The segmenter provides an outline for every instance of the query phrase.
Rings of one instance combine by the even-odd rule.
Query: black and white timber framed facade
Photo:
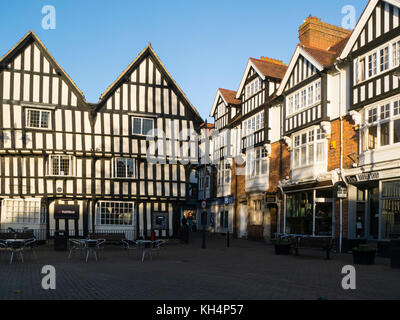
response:
[[[34,229],[43,237],[50,237],[54,230],[69,230],[71,234],[85,234],[98,230],[113,232],[126,231],[131,238],[147,236],[154,230],[158,236],[169,237],[176,233],[180,223],[181,212],[189,198],[188,189],[194,174],[190,166],[182,163],[197,162],[197,152],[189,133],[198,132],[202,119],[160,61],[149,44],[132,63],[107,90],[96,104],[87,103],[82,93],[50,54],[36,35],[31,31],[0,60],[0,172],[1,228]],[[54,219],[55,208],[59,205],[79,206],[79,219]],[[153,163],[147,162],[146,153],[150,146],[160,161]],[[161,139],[157,131],[149,138],[152,129],[166,133]],[[164,222],[162,226],[155,225],[155,220]]]

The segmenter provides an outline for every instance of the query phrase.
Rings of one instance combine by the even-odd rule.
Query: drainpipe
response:
[[[341,181],[345,181],[343,178],[343,126],[342,105],[342,76],[340,70],[337,65],[337,64],[334,65],[335,69],[339,72],[339,100],[340,132],[340,177]],[[339,250],[340,254],[342,252],[343,230],[343,200],[339,198],[339,209],[340,213],[339,220],[340,227],[339,236]]]

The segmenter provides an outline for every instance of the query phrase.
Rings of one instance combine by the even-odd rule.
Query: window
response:
[[[320,102],[321,98],[321,81],[317,81],[311,85],[292,95],[288,97],[287,103],[288,105],[286,110],[288,115],[290,115],[315,104]]]
[[[133,134],[136,135],[150,136],[151,135],[151,131],[154,129],[154,120],[152,119],[144,118],[140,118],[134,117],[133,120]]]
[[[27,121],[26,125],[28,128],[43,129],[51,129],[51,112],[46,110],[31,109],[27,109],[26,112],[26,121]]]
[[[373,150],[394,144],[400,143],[400,118],[399,101],[398,98],[378,107],[374,107],[366,110],[365,115],[365,126],[360,134],[362,151]]]
[[[114,160],[113,177],[116,178],[135,178],[136,174],[135,173],[135,160],[130,158],[117,158]]]
[[[374,54],[368,56],[368,73],[369,77],[373,77],[374,76],[377,74],[377,55],[376,53],[372,53]]]
[[[258,78],[254,80],[246,86],[245,94],[245,98],[246,100],[248,99],[260,91],[261,87],[260,79]]]
[[[40,224],[46,224],[46,219],[45,210],[41,206],[41,199],[6,199],[2,201],[2,208],[1,221],[2,223],[17,224],[31,225]]]
[[[96,221],[97,225],[108,226],[125,226],[132,226],[134,223],[134,203],[128,202],[113,202],[99,201],[96,206]]]
[[[393,44],[393,67],[399,66],[400,64],[400,41],[398,41]]]
[[[387,47],[380,50],[380,71],[383,72],[389,69],[389,47]]]
[[[264,111],[250,118],[246,121],[244,121],[244,131],[246,136],[248,136],[259,130],[264,129],[265,125],[265,118]]]
[[[231,180],[231,166],[228,161],[223,161],[218,165],[217,182],[218,186],[224,185],[225,184],[230,184]]]
[[[382,182],[382,218],[381,229],[382,239],[395,239],[398,234],[400,230],[400,180],[394,181]]]
[[[50,155],[49,160],[49,175],[52,176],[73,176],[73,156],[59,155]]]
[[[365,80],[365,58],[363,58],[360,60],[359,73],[359,80],[360,82]]]
[[[268,157],[267,150],[263,147],[259,148],[258,148],[251,150],[248,154],[248,163],[246,167],[247,171],[247,177],[250,178],[255,178],[261,175],[265,175],[268,174]]]
[[[293,167],[295,168],[322,162],[325,161],[326,155],[325,157],[326,146],[325,135],[322,129],[314,129],[305,133],[298,135],[294,137],[293,158]]]

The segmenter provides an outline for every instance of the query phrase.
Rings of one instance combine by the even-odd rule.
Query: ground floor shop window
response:
[[[386,182],[382,183],[382,218],[381,225],[382,239],[400,238],[400,180],[396,181]]]
[[[310,191],[286,195],[286,228],[285,232],[289,234],[294,234],[316,236],[332,236],[332,223],[333,219],[332,210],[332,190],[318,190],[316,191]],[[315,206],[315,216],[314,213],[314,204]]]
[[[6,199],[2,201],[1,214],[1,223],[18,224],[31,225],[38,224],[42,224],[46,223],[46,219],[45,210],[41,206],[41,199]]]
[[[134,203],[128,202],[110,202],[102,201],[97,203],[96,208],[96,221],[97,225],[108,226],[116,226],[114,225],[125,226],[123,225],[129,226],[133,225],[134,209]]]

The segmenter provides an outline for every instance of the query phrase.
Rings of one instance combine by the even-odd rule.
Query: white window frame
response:
[[[29,226],[30,225],[41,225],[46,224],[46,213],[41,203],[41,199],[36,198],[24,199],[10,199],[12,198],[2,200],[1,205],[1,223],[4,224]],[[30,209],[39,209],[32,212],[31,213]],[[19,203],[17,211],[15,204]],[[12,204],[11,210],[9,205]],[[22,218],[19,214],[23,214]]]
[[[137,136],[142,136],[146,137],[149,136],[153,136],[153,132],[150,134],[148,133],[155,130],[154,129],[155,127],[155,122],[153,118],[134,116],[132,118],[132,135]],[[153,122],[152,123],[152,129],[146,133],[143,132],[143,121],[146,120]],[[141,121],[141,133],[135,133],[135,119],[137,119]]]
[[[245,100],[246,100],[252,97],[261,91],[262,87],[260,78],[258,77],[252,81],[248,84],[246,85],[245,94]]]
[[[361,153],[369,151],[384,149],[400,145],[400,142],[394,143],[394,122],[400,119],[400,96],[396,96],[369,107],[365,108],[364,112],[364,116],[362,130],[360,130],[360,151]],[[382,124],[387,124],[385,123],[389,123],[389,144],[382,146],[381,141],[381,132]],[[369,141],[369,128],[377,126],[377,140],[375,148],[370,148]],[[382,107],[388,106],[389,104],[389,112],[382,118]],[[376,110],[376,114],[372,119],[369,114],[374,110]]]
[[[265,113],[266,112],[262,111],[244,121],[244,131],[245,137],[246,137],[254,133],[263,129],[265,129]]]
[[[137,175],[137,168],[136,159],[134,158],[118,157],[114,157],[112,163],[112,178],[115,179],[136,179]],[[117,174],[117,161],[119,160],[122,159],[126,161],[131,160],[133,161],[133,175],[132,177],[128,177],[128,167],[126,163],[125,164],[125,170],[126,172],[124,177],[118,177]]]
[[[386,73],[392,69],[398,67],[400,64],[400,37],[399,37],[386,43],[378,47],[359,57],[355,63],[355,68],[354,81],[356,85],[357,85],[374,78],[382,74]],[[361,77],[361,72],[362,67],[361,62],[363,60],[365,61],[364,66],[364,78]],[[384,56],[384,64],[382,64],[382,50],[384,50],[387,49],[387,56]],[[382,69],[382,65],[384,65],[387,64],[387,66]]]
[[[95,214],[96,215],[95,220],[96,226],[105,227],[130,227],[135,226],[136,222],[136,217],[135,202],[131,202],[109,201],[99,201],[96,203]],[[121,205],[132,205],[132,219],[131,223],[116,223],[112,224],[102,223],[101,212],[100,210],[103,206],[106,207],[105,204],[115,204],[114,208],[116,208],[117,203],[121,208]],[[113,220],[113,221],[123,221],[123,218],[120,218],[117,220],[115,216],[114,215]]]
[[[25,110],[26,128],[32,129],[43,130],[52,130],[52,112],[51,110],[26,107]],[[29,119],[30,119],[29,113],[33,111],[35,112],[39,112],[39,126],[31,126],[30,123]],[[48,127],[42,127],[42,117],[43,113],[47,113],[49,114],[48,123]]]
[[[75,157],[71,155],[59,154],[52,154],[48,156],[47,170],[48,176],[59,177],[70,177],[75,175],[76,162],[76,158]],[[57,174],[59,175],[54,174],[53,165],[53,158],[57,158],[55,157],[68,157],[69,161],[69,170],[68,174],[63,174],[65,175]],[[61,166],[58,171],[61,173]],[[61,164],[59,161],[59,167]]]
[[[264,177],[268,175],[269,171],[269,158],[267,150],[263,147],[254,148],[248,151],[247,155],[246,170],[246,175],[247,179],[257,179],[260,177]]]
[[[320,127],[315,127],[312,129],[308,129],[299,133],[298,133],[293,136],[292,157],[291,165],[293,169],[297,169],[316,165],[325,163],[327,159],[327,140],[326,136],[323,131]],[[322,148],[321,152],[317,151]],[[304,164],[302,159],[305,159]],[[321,157],[319,160],[319,155]]]
[[[321,102],[321,79],[318,79],[309,85],[304,87],[289,95],[286,99],[287,103],[286,112],[286,117],[291,116],[310,108],[320,104]]]

